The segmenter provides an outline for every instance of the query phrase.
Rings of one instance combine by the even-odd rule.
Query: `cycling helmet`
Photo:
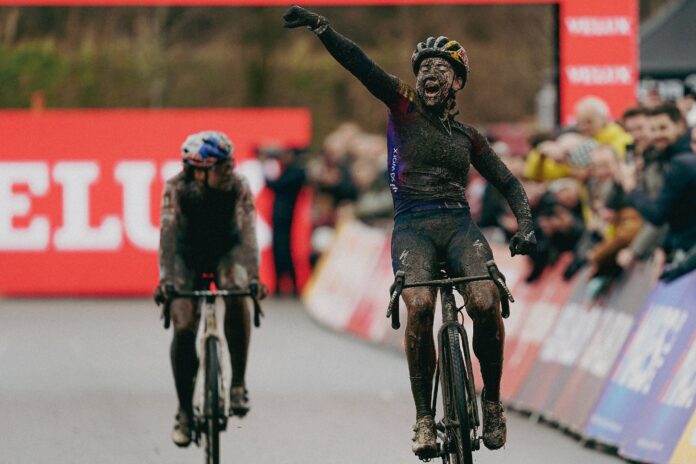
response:
[[[447,59],[452,65],[455,70],[463,79],[465,84],[468,77],[469,71],[469,64],[467,54],[465,50],[459,43],[444,36],[441,36],[437,38],[429,37],[423,42],[418,43],[412,55],[411,60],[413,71],[417,76],[421,61],[430,57],[439,57]]]
[[[234,151],[234,147],[227,136],[223,133],[218,131],[205,131],[189,135],[181,146],[182,159],[185,165],[196,167],[207,168],[212,166],[219,162],[231,160]]]

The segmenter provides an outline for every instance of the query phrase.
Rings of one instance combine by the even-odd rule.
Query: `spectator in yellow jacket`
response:
[[[605,101],[598,97],[594,96],[587,96],[578,101],[575,107],[575,114],[578,132],[586,136],[594,138],[599,144],[610,145],[623,161],[626,151],[626,146],[634,142],[632,138],[618,123],[612,122],[608,106]]]

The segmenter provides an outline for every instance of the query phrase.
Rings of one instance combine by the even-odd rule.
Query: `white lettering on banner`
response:
[[[23,216],[29,213],[31,209],[31,201],[29,195],[13,192],[13,185],[26,184],[30,193],[35,196],[42,196],[47,193],[49,186],[49,173],[46,163],[40,162],[0,162],[0,250],[11,250],[15,251],[32,250],[38,251],[47,249],[50,241],[50,226],[48,218],[44,216],[34,216],[24,228],[13,227],[13,217]]]
[[[181,171],[182,167],[182,163],[179,161],[168,161],[163,164],[161,171],[161,176],[162,180],[166,182],[168,180],[173,177]]]
[[[582,356],[578,363],[579,367],[602,379],[608,375],[622,347],[628,336],[633,325],[633,317],[625,313],[616,310],[612,308],[606,308],[598,327],[588,345],[587,349]]]
[[[134,246],[147,251],[157,251],[159,239],[159,225],[151,222],[151,190],[158,168],[154,161],[123,161],[116,164],[113,174],[122,191],[122,219],[113,214],[105,216],[98,227],[90,227],[90,187],[100,179],[100,165],[94,161],[56,162],[52,170],[53,181],[62,186],[62,203],[63,217],[62,226],[53,233],[53,243],[58,251],[87,250],[120,250],[125,235]],[[13,219],[31,214],[31,196],[45,196],[49,194],[50,178],[48,162],[0,162],[0,251],[44,251],[51,245],[51,218],[43,215],[33,215],[24,227],[13,226]],[[238,165],[238,171],[249,179],[252,192],[256,195],[265,186],[259,162],[245,162]],[[257,216],[256,229],[259,248],[264,249],[271,245],[272,238],[271,228],[262,217]],[[166,181],[181,171],[181,161],[168,161],[163,163],[159,171],[162,180]],[[15,185],[24,185],[28,187],[29,194],[12,191]]]
[[[594,86],[615,85],[634,85],[632,69],[627,65],[608,65],[604,66],[596,65],[584,65],[580,66],[574,65],[570,65],[565,67],[565,72],[570,83],[574,85]]]
[[[669,386],[661,403],[671,406],[688,409],[692,407],[696,393],[696,339],[694,339],[688,352],[682,361],[681,365]]]
[[[629,36],[631,33],[631,21],[629,17],[623,16],[608,16],[604,17],[600,16],[583,16],[579,17],[567,17],[565,20],[566,27],[570,35],[579,36],[595,37],[618,36]]]
[[[594,307],[589,310],[577,303],[568,303],[561,312],[553,331],[544,343],[540,355],[541,360],[547,362],[556,362],[564,366],[572,366],[587,344],[594,331],[601,312],[601,308]]]
[[[122,186],[123,190],[123,221],[126,234],[128,238],[135,246],[147,250],[157,250],[159,241],[159,228],[151,224],[151,212],[150,208],[151,202],[150,188],[155,176],[156,168],[154,162],[144,161],[119,162],[115,169],[115,177]]]
[[[655,451],[660,451],[664,448],[664,444],[653,440],[648,440],[643,438],[639,438],[636,443],[640,448]]]
[[[592,424],[604,429],[617,433],[620,433],[623,429],[623,425],[615,420],[607,418],[594,414],[590,421]]]
[[[670,353],[679,334],[688,316],[687,312],[678,308],[653,304],[649,310],[634,337],[613,378],[614,382],[630,390],[643,394],[649,394],[652,384],[659,370],[664,364],[666,357]]]
[[[542,343],[556,321],[556,317],[560,311],[560,306],[546,301],[539,301],[532,304],[529,312],[528,319],[520,333],[520,341],[528,343]]]
[[[120,220],[114,215],[106,216],[99,227],[90,227],[89,222],[89,187],[98,179],[100,172],[97,162],[57,162],[53,169],[53,177],[55,181],[63,186],[63,226],[54,234],[54,244],[58,250],[116,250],[120,248],[122,241],[122,229]]]

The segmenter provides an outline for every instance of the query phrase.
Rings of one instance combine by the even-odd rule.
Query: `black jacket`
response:
[[[658,226],[667,223],[669,227],[666,248],[671,249],[688,249],[696,244],[696,155],[691,151],[689,146],[690,136],[688,132],[673,145],[667,148],[663,154],[665,162],[665,180],[664,185],[657,198],[651,199],[647,193],[639,188],[631,192],[628,197],[631,205],[638,210],[645,219]]]

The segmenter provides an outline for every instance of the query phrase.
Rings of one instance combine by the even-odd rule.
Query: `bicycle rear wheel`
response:
[[[468,410],[468,395],[465,383],[466,375],[460,341],[460,334],[456,327],[447,327],[442,354],[444,363],[441,378],[444,408],[447,420],[452,426],[448,428],[448,435],[450,462],[454,464],[473,464],[472,450],[471,421]]]
[[[205,401],[204,407],[205,417],[204,431],[206,444],[206,464],[219,464],[219,439],[221,418],[220,403],[219,376],[218,341],[215,337],[209,337],[206,342]]]

